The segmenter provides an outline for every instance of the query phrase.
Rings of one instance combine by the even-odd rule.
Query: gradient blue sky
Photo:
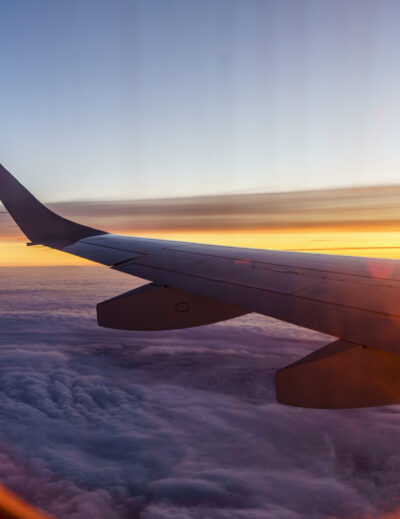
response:
[[[140,1],[98,0],[0,0],[0,42],[1,88],[0,161],[45,200],[123,198],[279,190],[398,182],[400,177],[400,60],[399,2],[387,0],[275,0],[144,0]]]

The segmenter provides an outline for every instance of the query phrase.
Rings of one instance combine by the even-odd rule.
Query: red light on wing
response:
[[[234,260],[234,263],[237,264],[247,264],[251,263],[251,260],[247,259],[238,259]]]
[[[370,259],[367,264],[370,274],[376,279],[385,279],[389,278],[394,268],[395,263],[391,260]]]

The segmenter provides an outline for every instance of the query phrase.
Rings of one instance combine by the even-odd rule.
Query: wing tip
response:
[[[107,234],[103,231],[85,226],[67,219],[55,213],[49,209],[33,196],[3,165],[0,165],[0,200],[25,235],[34,243],[50,243],[61,240],[68,243],[73,243],[85,237],[102,234]]]

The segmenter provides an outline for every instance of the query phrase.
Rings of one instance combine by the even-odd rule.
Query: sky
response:
[[[95,303],[137,286],[141,281],[103,268],[67,267],[39,268],[0,268],[0,479],[9,489],[60,519],[232,519],[398,519],[400,515],[398,484],[400,465],[398,450],[400,423],[399,406],[341,411],[292,408],[275,403],[274,371],[331,342],[333,338],[255,314],[204,327],[166,332],[127,332],[98,328],[95,316]]]
[[[0,0],[0,161],[39,198],[66,217],[113,232],[232,245],[400,257],[399,117],[400,67],[398,58],[400,2],[387,0],[239,0],[106,0]],[[142,281],[104,268],[48,267],[85,262],[42,247],[28,247],[7,214],[0,214],[0,481],[23,498],[62,519],[317,519],[396,519],[400,517],[398,440],[400,428],[399,407],[336,411],[289,408],[275,403],[274,371],[329,343],[332,338],[254,314],[198,329],[151,333],[105,330],[96,326],[95,304],[139,285]]]
[[[0,0],[0,62],[2,73],[0,104],[0,161],[45,201],[121,199],[307,189],[352,185],[397,184],[399,167],[400,66],[398,58],[400,4],[395,0],[308,0],[301,2],[294,0],[199,0],[71,0],[62,3],[51,0]]]
[[[256,193],[131,200],[71,201],[48,204],[52,210],[74,221],[113,233],[151,238],[254,248],[310,252],[355,256],[393,258],[400,259],[400,185],[359,187],[277,193]],[[7,212],[0,212],[0,266],[49,265],[95,265],[87,260],[42,246],[26,247],[27,240]]]

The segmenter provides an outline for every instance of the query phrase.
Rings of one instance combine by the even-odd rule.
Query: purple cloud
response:
[[[35,268],[0,269],[0,328],[0,481],[28,500],[63,519],[99,518],[182,519],[252,519],[347,518],[376,517],[395,510],[400,504],[398,492],[400,415],[398,407],[347,411],[324,411],[289,408],[274,403],[273,371],[329,341],[328,337],[252,314],[226,323],[196,329],[149,334],[107,330],[96,327],[94,303],[131,288],[139,281],[100,268],[72,267],[51,269]]]

